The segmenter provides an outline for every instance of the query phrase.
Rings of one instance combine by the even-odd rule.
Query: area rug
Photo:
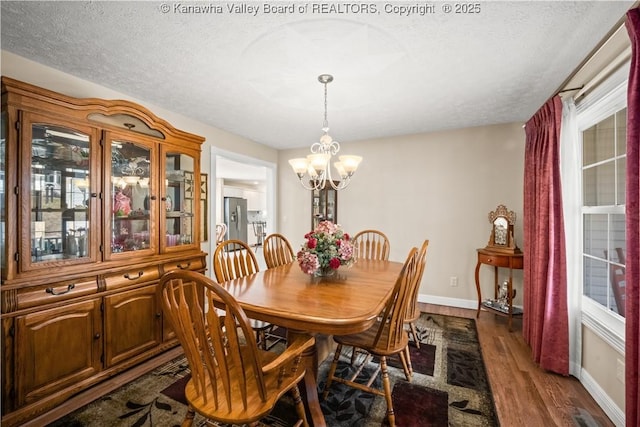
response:
[[[397,425],[402,427],[425,426],[441,427],[456,426],[499,426],[481,354],[474,319],[463,318],[423,313],[417,323],[420,349],[412,341],[410,349],[414,374],[411,384],[406,380],[398,360],[389,360],[393,399]],[[189,379],[189,368],[184,358],[179,358],[53,423],[49,427],[117,426],[122,427],[160,426],[165,427],[180,426],[186,411],[184,385]],[[326,400],[320,401],[328,427],[354,427],[387,426],[385,398],[360,391],[341,384],[333,383]],[[295,423],[295,412],[289,399],[285,397],[262,423],[267,426],[288,427]],[[319,367],[318,387],[320,396],[325,387],[327,371],[333,358],[332,353]],[[344,351],[336,372],[343,376],[352,371],[350,351]],[[375,360],[365,367],[361,376],[365,377],[376,368]],[[193,425],[205,426],[204,420],[197,416]],[[375,382],[379,387],[381,383],[379,376]]]

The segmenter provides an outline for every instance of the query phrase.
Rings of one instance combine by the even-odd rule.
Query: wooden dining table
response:
[[[226,282],[222,284],[237,300],[248,317],[269,322],[286,328],[289,336],[302,333],[333,335],[344,335],[365,331],[373,325],[392,293],[396,281],[402,269],[402,262],[359,260],[351,266],[338,269],[333,276],[318,278],[303,273],[297,263],[293,263],[262,271],[252,275]],[[304,355],[303,363],[306,369],[303,390],[306,394],[310,416],[310,423],[315,426],[326,426],[320,406],[317,387],[318,359],[318,350],[314,347]]]

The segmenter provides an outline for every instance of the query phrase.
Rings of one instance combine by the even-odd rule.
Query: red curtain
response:
[[[640,105],[640,10],[636,8],[627,12],[626,26],[631,41],[632,53],[628,85],[627,140],[626,201],[626,247],[627,251],[626,264],[626,294],[625,319],[626,325],[625,350],[626,368],[625,389],[626,399],[625,405],[626,413],[626,426],[640,426],[640,396],[639,389],[640,341],[640,239]]]
[[[526,140],[524,174],[524,210],[523,214],[524,238],[524,303],[523,336],[531,348],[534,361],[539,364],[541,368],[564,375],[569,374],[569,340],[565,244],[560,175],[559,153],[562,112],[562,102],[559,96],[555,96],[544,104],[540,109],[525,125]]]

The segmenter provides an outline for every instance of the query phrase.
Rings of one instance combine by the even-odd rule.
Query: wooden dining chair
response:
[[[296,259],[292,248],[287,238],[281,234],[277,233],[272,233],[265,238],[263,246],[263,253],[267,268],[272,268],[290,263]],[[268,348],[275,345],[280,342],[285,343],[287,332],[285,328],[277,327],[272,330],[265,331],[264,338]]]
[[[626,267],[611,263],[609,265],[611,285],[618,313],[623,317],[625,317],[626,300]],[[617,263],[626,264],[626,257],[623,248],[617,247],[619,248],[615,248],[618,259]],[[609,251],[604,249],[605,259],[609,259]]]
[[[387,365],[387,357],[394,355],[399,356],[407,375],[408,369],[406,357],[406,353],[408,346],[408,336],[404,329],[405,312],[414,288],[417,284],[416,277],[418,270],[418,263],[417,248],[412,248],[398,277],[392,294],[385,308],[374,325],[369,329],[361,333],[342,336],[333,336],[337,345],[323,394],[324,399],[327,399],[331,384],[335,381],[360,390],[385,397],[387,405],[387,416],[390,426],[395,426],[395,417],[392,403],[391,388]],[[350,346],[364,350],[367,355],[351,377],[345,378],[336,376],[336,369],[343,346]],[[367,383],[355,382],[366,364],[371,360],[373,356],[377,356],[379,365]],[[375,378],[381,371],[383,387],[382,391],[372,386]]]
[[[385,260],[389,260],[390,246],[388,238],[383,232],[376,230],[369,229],[358,232],[352,239],[352,243],[355,249],[355,253],[356,259]]]
[[[227,225],[224,223],[220,223],[216,224],[216,245],[218,245],[224,241],[225,239],[226,234],[227,230]]]
[[[315,345],[315,339],[308,335],[298,335],[290,341],[289,346],[280,354],[259,349],[254,339],[244,339],[252,334],[251,325],[243,310],[231,294],[201,273],[178,270],[164,274],[161,279],[163,309],[184,351],[191,373],[191,378],[185,386],[185,395],[189,408],[181,426],[191,427],[196,412],[211,421],[227,424],[258,425],[258,421],[270,413],[278,400],[287,392],[291,391],[299,420],[296,426],[308,426],[304,407],[298,387],[306,372],[300,361],[303,352]],[[194,286],[202,291],[193,293]],[[206,303],[201,303],[203,297]]]
[[[354,259],[385,260],[389,260],[390,246],[389,241],[386,235],[382,231],[371,229],[366,229],[357,233],[351,239],[354,249]],[[352,352],[351,361],[352,366],[355,362],[357,357],[363,350],[354,348]]]
[[[225,240],[216,247],[213,257],[214,274],[218,284],[256,273],[260,270],[255,254],[247,243],[240,240],[231,239],[233,240]],[[251,319],[251,324],[256,334],[257,341],[263,349],[267,350],[273,346],[268,343],[268,337],[278,336],[274,334],[276,326],[270,323],[255,319]],[[278,341],[284,340],[280,336]]]
[[[418,255],[418,270],[416,279],[418,283],[414,290],[414,292],[408,305],[404,322],[408,329],[409,337],[412,338],[417,348],[420,348],[420,341],[419,341],[415,324],[421,313],[418,303],[418,296],[420,285],[426,264],[426,257],[429,241],[428,239],[424,241]]]
[[[407,331],[409,338],[413,340],[417,348],[420,348],[420,343],[415,325],[416,320],[417,321],[421,314],[418,304],[418,298],[419,290],[426,264],[427,249],[430,241],[428,239],[423,242],[420,250],[417,255],[417,269],[415,277],[416,285],[412,287],[413,291],[410,297],[407,307],[404,321],[404,325],[409,327]],[[406,351],[406,355],[408,371],[405,369],[405,376],[409,382],[413,374],[412,364],[409,347],[407,344]]]
[[[263,252],[267,268],[272,268],[293,262],[295,259],[295,254],[287,238],[281,234],[274,233],[267,236],[264,242]]]

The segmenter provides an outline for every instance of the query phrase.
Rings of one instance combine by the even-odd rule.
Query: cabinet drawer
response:
[[[197,257],[193,258],[171,262],[162,265],[162,272],[163,274],[173,270],[187,270],[196,271],[201,270],[205,268],[205,263],[203,257]]]
[[[159,279],[159,271],[157,265],[153,265],[139,268],[131,268],[130,270],[122,271],[117,273],[105,274],[104,278],[105,282],[106,290],[111,290],[115,289],[140,283],[144,283]]]
[[[18,291],[18,309],[23,309],[66,300],[97,293],[98,289],[96,277],[92,277],[73,281],[66,281],[22,289]]]
[[[493,255],[479,254],[478,257],[479,262],[490,265],[501,267],[509,267],[509,257],[507,256]]]

